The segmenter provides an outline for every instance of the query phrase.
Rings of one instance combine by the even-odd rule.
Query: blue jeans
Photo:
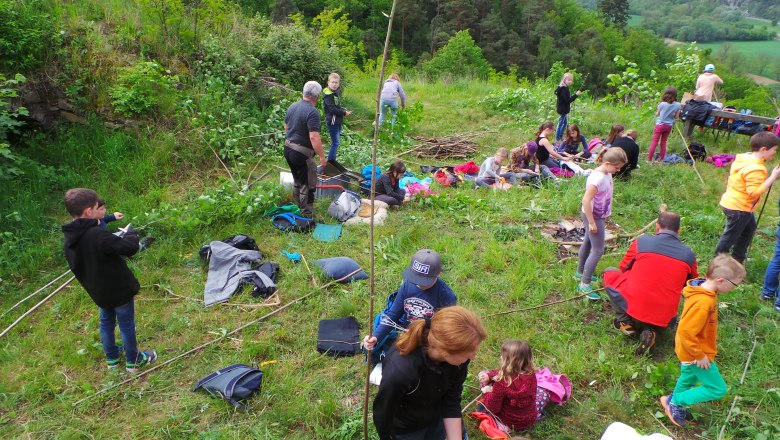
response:
[[[564,114],[559,116],[558,122],[556,130],[556,142],[562,140],[568,126],[568,114]]]
[[[727,221],[724,231],[718,243],[715,251],[715,255],[733,250],[731,253],[732,257],[741,262],[745,261],[747,249],[751,242],[755,233],[757,226],[755,217],[752,212],[740,211],[723,208]]]
[[[776,241],[774,254],[767,267],[764,278],[764,282],[762,288],[762,294],[766,296],[771,296],[776,297],[776,305],[780,306],[780,298],[778,298],[778,289],[780,286],[780,224],[776,233],[778,240]]]
[[[398,107],[397,99],[388,100],[384,99],[380,101],[380,107],[379,126],[383,125],[385,119],[385,115],[388,107],[389,107],[392,113],[392,126],[394,127],[396,120],[396,115]]]
[[[338,148],[339,149],[342,126],[341,124],[329,125],[326,124],[328,129],[331,141],[330,145],[330,149],[328,155],[328,161],[335,161]]]
[[[119,352],[115,340],[114,330],[118,322],[118,324],[127,362],[133,363],[137,361],[138,352],[135,327],[134,310],[134,301],[131,299],[128,303],[114,308],[107,308],[99,307],[100,313],[100,335],[105,355],[108,360],[114,360],[119,359]]]

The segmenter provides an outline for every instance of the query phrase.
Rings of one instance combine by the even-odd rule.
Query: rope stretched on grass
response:
[[[136,380],[146,375],[204,348],[238,333],[248,327],[266,319],[307,298],[333,284],[348,279],[363,269],[358,269],[343,277],[329,282],[317,289],[311,292],[289,302],[277,309],[264,315],[241,326],[222,336],[205,343],[179,355],[125,380],[105,388],[98,392],[75,402],[72,406],[77,406],[81,403],[103,394],[122,385]]]
[[[534,310],[550,306],[552,305],[566,302],[581,298],[591,293],[597,292],[605,290],[605,288],[598,288],[600,289],[595,289],[590,292],[585,293],[569,298],[561,300],[526,308],[513,309],[507,311],[494,313],[489,315],[486,315],[485,318],[504,315],[517,312]]]
[[[18,302],[13,306],[1,315],[0,314],[0,318],[4,317],[7,314],[26,301],[39,293],[56,282],[64,277],[72,271],[68,270],[61,275],[57,277],[42,287]]]
[[[49,300],[55,295],[62,290],[75,279],[75,275],[74,275],[56,289],[50,294],[26,312],[22,315],[1,333],[0,334],[0,339],[4,336],[25,318],[38,308]]]

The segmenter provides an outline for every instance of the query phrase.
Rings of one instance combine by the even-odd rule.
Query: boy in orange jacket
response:
[[[753,135],[750,140],[751,152],[737,155],[731,167],[726,191],[722,196],[720,202],[727,220],[725,228],[716,248],[715,255],[731,251],[732,257],[744,264],[747,249],[755,233],[757,226],[756,220],[753,213],[763,193],[767,192],[772,185],[780,176],[780,165],[775,167],[769,177],[764,162],[774,157],[780,144],[780,139],[772,133],[764,131]]]
[[[726,395],[727,387],[714,360],[717,353],[716,345],[718,318],[718,294],[729,292],[742,282],[746,274],[744,267],[735,259],[725,254],[719,254],[708,265],[706,279],[689,280],[682,292],[685,300],[675,339],[675,351],[681,363],[681,374],[671,395],[660,397],[660,402],[669,418],[675,425],[683,426],[692,418],[689,411],[686,407],[694,404],[718,399]],[[700,386],[694,386],[700,382]]]

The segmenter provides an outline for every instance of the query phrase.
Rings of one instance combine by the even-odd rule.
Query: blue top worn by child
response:
[[[413,256],[411,263],[404,271],[402,275],[404,280],[398,291],[394,292],[389,300],[392,304],[377,316],[372,337],[366,336],[363,341],[364,348],[372,350],[371,362],[375,364],[381,361],[385,354],[392,346],[398,335],[398,330],[407,328],[411,322],[420,319],[432,318],[435,312],[444,307],[456,305],[457,299],[450,287],[439,276],[441,269],[441,257],[435,251],[428,249],[422,249]]]

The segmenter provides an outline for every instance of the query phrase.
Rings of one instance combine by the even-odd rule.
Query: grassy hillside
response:
[[[281,305],[312,291],[313,297],[188,357],[76,407],[72,404],[128,377],[123,372],[106,370],[99,340],[97,310],[83,289],[73,284],[0,341],[0,435],[4,438],[225,438],[360,439],[364,365],[360,357],[335,360],[315,352],[318,320],[353,315],[368,326],[368,283],[364,281],[317,290],[303,264],[293,265],[282,256],[281,250],[299,251],[310,264],[317,258],[345,255],[369,266],[368,229],[348,226],[336,243],[319,243],[306,235],[282,234],[256,212],[212,219],[193,226],[184,221],[195,212],[213,212],[199,194],[224,187],[229,178],[216,160],[197,160],[184,154],[188,146],[163,135],[134,138],[95,126],[67,130],[55,138],[36,137],[31,147],[50,152],[51,158],[71,158],[59,168],[71,170],[58,188],[41,188],[40,212],[50,217],[49,232],[37,243],[26,243],[41,249],[40,257],[24,262],[22,272],[2,277],[0,302],[4,310],[65,270],[57,224],[68,221],[57,198],[67,186],[93,186],[106,197],[109,209],[125,212],[129,221],[158,238],[153,247],[129,261],[143,286],[135,307],[140,347],[157,349],[162,362],[274,310],[279,304],[266,307],[244,292],[225,305],[205,309],[200,302],[207,274],[196,253],[202,243],[243,231],[256,238],[264,255],[282,265],[279,296]],[[742,287],[722,297],[719,364],[731,391],[726,399],[694,409],[700,425],[687,429],[674,429],[658,411],[657,397],[671,389],[678,370],[671,335],[664,335],[650,357],[633,357],[636,342],[610,330],[611,312],[607,301],[589,303],[582,300],[483,320],[490,334],[473,365],[463,403],[476,396],[476,371],[496,365],[501,341],[510,337],[529,340],[538,364],[569,375],[574,385],[574,398],[527,434],[531,439],[596,439],[611,421],[622,421],[649,432],[670,430],[677,439],[716,438],[734,395],[742,396],[737,414],[726,429],[726,439],[780,436],[775,416],[780,412],[777,314],[757,299],[763,271],[772,252],[778,194],[770,196],[748,263],[748,279]],[[424,246],[438,250],[444,257],[444,278],[453,286],[461,304],[483,315],[575,296],[574,260],[560,261],[559,249],[538,234],[541,225],[579,216],[583,178],[540,189],[525,187],[503,192],[434,188],[439,195],[417,200],[391,214],[386,224],[376,229],[376,309],[396,286],[412,252]],[[724,223],[717,203],[728,171],[698,163],[706,184],[701,185],[690,166],[651,166],[643,163],[630,182],[617,182],[610,230],[631,235],[653,219],[660,202],[683,214],[683,238],[698,254],[703,271]],[[478,82],[430,83],[408,79],[404,84],[411,104],[422,103],[421,120],[413,124],[412,134],[427,136],[492,130],[478,140],[482,153],[472,158],[478,162],[499,146],[512,147],[533,137],[533,129],[549,115],[551,100],[521,120],[485,108],[480,102],[499,85]],[[264,391],[251,401],[252,411],[238,413],[223,401],[188,391],[196,380],[225,364],[276,361],[265,367]],[[654,119],[648,112],[599,104],[583,99],[576,101],[571,118],[587,135],[604,134],[611,123],[621,122],[640,131],[640,145],[646,150]],[[344,160],[357,168],[365,157],[376,79],[346,77],[345,104],[356,111],[345,146]],[[274,201],[281,156],[270,156],[258,168]],[[388,164],[393,155],[409,148],[408,141],[384,141],[379,147],[380,164]],[[629,242],[623,238],[612,244],[598,268],[616,265]],[[747,137],[732,138],[711,147],[711,153],[744,151]],[[738,384],[753,338],[759,339],[744,386]],[[332,222],[325,213],[328,200],[317,201],[320,221]],[[0,318],[3,328],[19,316],[18,310]],[[237,197],[219,202],[243,211]],[[669,148],[677,152],[683,145],[675,134]],[[698,140],[713,145],[709,134],[696,133]],[[416,162],[439,163],[410,157],[410,169],[416,170]],[[469,421],[471,438],[482,438]]]

